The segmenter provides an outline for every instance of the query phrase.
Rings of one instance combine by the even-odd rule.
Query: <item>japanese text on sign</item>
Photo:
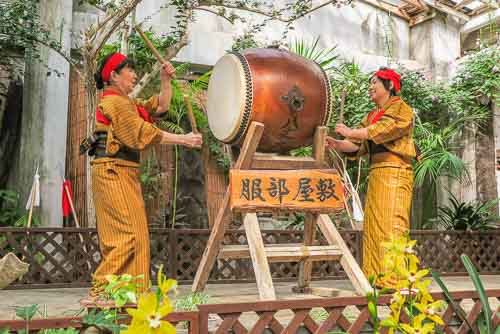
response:
[[[343,186],[337,173],[333,170],[305,170],[279,171],[233,170],[231,173],[231,204],[232,208],[268,208],[313,209],[321,211],[337,210],[343,208]]]

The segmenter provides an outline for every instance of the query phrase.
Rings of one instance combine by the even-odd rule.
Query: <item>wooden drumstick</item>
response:
[[[183,97],[186,105],[188,117],[191,125],[192,131],[193,133],[198,134],[199,132],[197,128],[196,121],[193,113],[192,106],[191,102],[188,95],[184,93]]]
[[[144,41],[146,45],[150,50],[159,62],[163,64],[167,63],[169,61],[166,61],[156,48],[148,38],[139,26],[138,25],[134,27],[138,33]],[[172,77],[175,77],[175,74],[173,74]]]
[[[339,117],[339,123],[344,123],[344,110],[346,95],[347,93],[345,89],[344,89],[341,94],[340,108]]]

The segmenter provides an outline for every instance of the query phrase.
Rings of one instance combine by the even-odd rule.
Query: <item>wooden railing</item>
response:
[[[0,228],[0,257],[11,251],[30,264],[29,273],[8,288],[75,287],[88,286],[92,275],[100,260],[96,229],[54,228],[36,228],[29,230],[18,228]],[[417,240],[418,254],[424,266],[446,275],[465,275],[465,270],[459,257],[463,252],[469,256],[481,274],[500,274],[500,229],[486,232],[428,231],[413,231],[410,236]],[[151,244],[152,270],[155,274],[161,264],[165,267],[167,277],[176,279],[181,283],[188,283],[192,282],[209,236],[209,230],[193,230],[151,229]],[[250,260],[218,260],[210,276],[210,283],[239,282],[247,282],[255,280]],[[263,230],[264,243],[274,244],[285,243],[299,243],[302,239],[302,232],[293,230]],[[339,265],[332,262],[316,262],[313,268],[313,279],[333,279],[346,278]],[[298,272],[298,263],[271,263],[271,272],[274,280],[295,280]],[[362,231],[341,231],[342,235],[357,261],[362,264]],[[225,236],[224,242],[228,244],[246,244],[246,237],[243,230],[230,230]]]
[[[231,304],[214,304],[200,305],[196,312],[175,312],[168,315],[165,319],[176,325],[179,330],[186,327],[189,334],[227,333],[244,334],[265,333],[269,334],[288,333],[306,333],[325,334],[334,331],[352,333],[373,333],[373,328],[367,306],[367,299],[363,297],[337,297],[332,298],[298,299],[291,300],[261,301]],[[460,313],[449,304],[441,314],[445,326],[437,326],[443,333],[456,334],[479,333],[477,326],[477,320],[482,310],[482,305],[476,292],[471,291],[453,292],[452,296],[461,309]],[[81,317],[72,318],[56,318],[31,320],[28,324],[22,320],[0,320],[0,329],[23,330],[28,325],[31,330],[36,330],[54,328],[82,328]],[[500,326],[500,319],[498,315],[500,299],[500,290],[488,290],[487,294],[492,307],[497,307],[493,311],[491,322],[494,333]],[[379,314],[387,314],[391,296],[386,294],[379,299]],[[443,293],[433,293],[434,300],[443,299]],[[402,312],[402,322],[407,323],[408,319]],[[387,333],[387,329],[383,329],[380,333]],[[131,320],[126,318],[125,323]],[[471,329],[467,323],[471,324]]]

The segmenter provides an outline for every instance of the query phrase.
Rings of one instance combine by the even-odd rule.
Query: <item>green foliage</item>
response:
[[[478,326],[481,330],[481,333],[489,334],[493,334],[491,321],[492,317],[492,313],[484,287],[477,271],[472,262],[468,256],[462,253],[461,259],[475,287],[476,291],[478,291],[482,306],[480,318],[479,316],[478,321]]]
[[[370,112],[375,106],[368,96],[369,74],[363,72],[359,66],[352,62],[343,62],[336,67],[330,74],[330,81],[332,90],[332,94],[335,100],[333,107],[330,127],[333,128],[337,122],[340,111],[340,98],[344,90],[346,94],[344,108],[344,116],[345,124],[351,127],[357,126],[366,114]]]
[[[151,71],[153,66],[157,61],[155,57],[139,35],[136,33],[130,36],[128,40],[129,45],[128,56],[135,62],[136,70],[139,76],[139,77]],[[160,52],[175,43],[175,39],[171,35],[157,34],[150,30],[144,32],[145,34],[152,43]],[[116,42],[114,43],[106,44],[101,50],[99,54],[98,63],[100,64],[104,57],[109,54],[114,52],[118,52],[120,48],[120,42]]]
[[[175,305],[175,310],[178,311],[196,311],[198,305],[207,304],[209,301],[210,297],[208,294],[201,292],[195,292],[197,293],[192,293],[176,300]]]
[[[438,215],[436,219],[430,220],[428,225],[433,226],[437,225],[447,230],[487,230],[496,228],[496,222],[500,220],[499,216],[492,213],[492,209],[498,203],[498,199],[484,202],[460,202],[454,195],[450,193],[450,206],[442,206],[438,208]]]
[[[318,46],[319,40],[319,36],[310,43],[302,39],[293,41],[290,46],[290,51],[291,51],[305,58],[313,61],[317,63],[325,72],[329,73],[334,69],[333,64],[338,59],[338,55],[335,52],[336,46],[329,48],[322,48]]]
[[[19,195],[15,191],[9,190],[0,190],[0,226],[12,226],[20,218],[21,214],[18,204],[19,204]]]
[[[449,290],[437,272],[431,271],[431,274],[434,280],[441,289],[444,295],[446,300],[452,307],[460,319],[464,321],[470,327],[468,328],[472,328],[472,327],[470,323],[467,318],[467,315],[460,305],[453,298]]]
[[[140,280],[144,275],[133,276],[128,274],[124,274],[122,275],[107,275],[106,278],[107,282],[104,286],[104,290],[107,295],[115,302],[117,307],[121,307],[129,303],[137,304],[137,297],[138,289],[140,286]]]
[[[260,43],[255,40],[255,37],[253,33],[249,31],[245,31],[241,36],[237,36],[234,41],[232,47],[231,46],[232,51],[242,51],[246,49],[263,47]]]
[[[10,334],[10,332],[9,328],[0,328],[0,334]]]
[[[489,304],[487,295],[478,272],[470,259],[466,254],[462,254],[461,259],[468,274],[473,283],[475,288],[478,293],[482,305],[480,314],[476,321],[477,326],[480,334],[494,334],[491,321],[492,317],[492,311]],[[473,325],[468,321],[467,316],[458,303],[454,300],[445,284],[438,273],[432,272],[433,277],[444,293],[446,300],[450,303],[461,320],[465,322],[472,331]],[[498,334],[498,327],[495,333]]]
[[[155,155],[155,150],[150,150],[148,157],[141,162],[140,167],[140,179],[142,187],[143,192],[143,196],[145,200],[151,200],[158,196],[159,192],[159,184],[160,180],[159,171],[159,165]]]
[[[118,333],[126,327],[118,324],[117,321],[124,318],[123,316],[119,316],[116,309],[111,310],[104,310],[97,312],[96,310],[92,310],[86,315],[82,319],[82,323],[87,327],[92,327],[97,328],[101,332],[107,332]]]
[[[459,103],[474,110],[489,103],[489,100],[494,100],[498,105],[500,82],[500,48],[493,46],[492,47],[483,49],[466,57],[453,80],[451,85],[452,89],[457,90],[457,96],[462,96]],[[460,95],[465,91],[469,91],[472,95],[464,96]],[[482,97],[487,97],[487,99],[482,99]]]
[[[63,53],[60,38],[54,38],[49,31],[40,21],[39,6],[41,1],[37,0],[14,0],[10,1],[0,1],[0,50],[23,50],[27,59],[40,60],[40,45],[44,45],[58,52],[63,55],[68,59],[70,58]],[[48,75],[52,72],[58,75],[63,75],[55,69],[49,69]]]
[[[16,316],[26,321],[32,320],[34,316],[38,313],[39,313],[39,306],[38,304],[34,304],[26,307],[17,307],[15,308],[15,312]]]
[[[0,190],[0,227],[26,227],[28,222],[28,213],[23,214],[23,210],[20,206],[19,195],[17,192],[10,190]],[[31,227],[41,226],[41,221],[36,213],[33,213],[32,216]]]
[[[422,159],[415,167],[415,186],[422,186],[426,180],[435,184],[439,176],[448,176],[464,183],[470,182],[465,163],[458,156],[459,147],[455,144],[465,127],[481,126],[488,116],[488,110],[487,105],[489,101],[498,99],[498,87],[500,87],[500,77],[498,73],[499,51],[495,47],[481,51],[468,57],[460,66],[455,77],[449,84],[427,80],[420,72],[407,70],[402,68],[398,69],[401,74],[402,85],[401,96],[415,111],[415,119],[414,138],[422,153]],[[342,91],[346,90],[346,97],[344,111],[345,123],[352,127],[358,125],[364,116],[372,110],[374,106],[367,93],[370,74],[362,72],[355,63],[345,62],[336,67],[331,73],[332,92],[337,101],[334,105],[334,111],[330,126],[333,127],[337,122],[340,109],[340,98]]]
[[[201,292],[195,292],[183,297],[176,300],[174,308],[177,311],[196,311],[198,310],[197,306],[200,305],[209,303],[210,296],[208,294]],[[182,323],[182,327],[187,328],[188,324],[187,322]]]

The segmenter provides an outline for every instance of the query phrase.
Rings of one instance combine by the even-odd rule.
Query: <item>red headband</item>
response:
[[[120,53],[114,53],[107,61],[104,66],[101,73],[102,78],[104,82],[109,82],[111,73],[113,71],[124,61],[128,58],[124,55]]]
[[[375,73],[376,76],[382,79],[390,80],[393,84],[394,88],[396,92],[399,92],[401,87],[400,80],[400,75],[393,70],[389,69],[385,70],[380,70]]]

